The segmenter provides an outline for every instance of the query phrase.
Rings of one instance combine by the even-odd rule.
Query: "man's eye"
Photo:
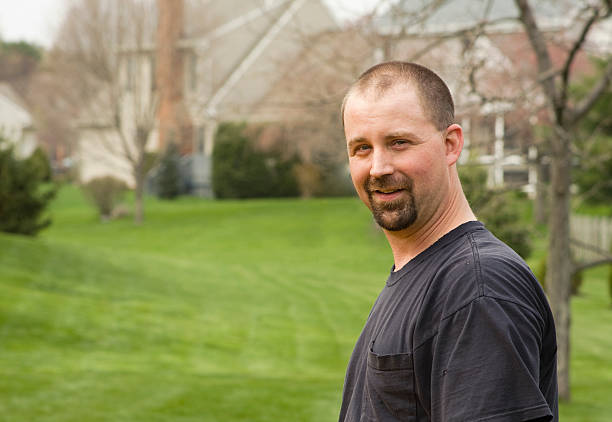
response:
[[[392,142],[392,145],[402,146],[410,143],[406,140],[402,139],[397,139]]]
[[[365,153],[366,152],[372,148],[368,145],[363,144],[365,145],[360,145],[355,148],[354,150],[355,154]]]

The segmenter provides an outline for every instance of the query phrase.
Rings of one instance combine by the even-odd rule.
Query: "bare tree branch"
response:
[[[572,273],[572,275],[578,273],[587,269],[595,267],[606,264],[612,264],[612,257],[608,257],[610,258],[604,258],[587,263],[574,266]]]
[[[531,8],[527,0],[514,0],[520,12],[520,19],[524,26],[533,49],[535,53],[538,65],[538,71],[540,75],[550,75],[550,77],[542,77],[541,82],[543,88],[557,115],[558,120],[561,121],[562,105],[559,101],[555,87],[552,71],[553,67],[552,63],[545,39],[537,24]]]
[[[592,14],[587,20],[584,25],[578,38],[574,43],[566,59],[561,72],[561,88],[560,101],[563,105],[567,101],[567,97],[570,77],[571,67],[576,56],[582,47],[590,30],[594,24],[598,20],[599,12],[599,8],[591,8]]]
[[[579,240],[574,238],[571,238],[570,240],[572,244],[573,244],[583,249],[596,253],[601,256],[610,259],[612,259],[612,254],[611,254],[607,251],[595,245],[590,244]]]
[[[609,87],[612,80],[612,58],[608,58],[608,62],[603,74],[591,91],[581,102],[577,104],[573,110],[569,111],[568,121],[570,125],[574,125],[582,119],[587,114]]]

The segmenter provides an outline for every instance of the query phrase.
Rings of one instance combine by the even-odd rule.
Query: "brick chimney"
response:
[[[183,104],[183,56],[177,44],[183,34],[184,20],[184,0],[158,0],[158,22],[156,38],[156,83],[159,94],[159,107],[158,111],[160,147],[162,151],[168,143],[174,141],[184,153],[185,146],[192,144],[190,140],[185,138],[190,129],[185,108]]]

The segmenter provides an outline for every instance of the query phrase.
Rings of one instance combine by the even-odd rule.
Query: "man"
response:
[[[434,72],[413,63],[389,62],[372,67],[359,78],[346,95],[342,110],[352,180],[360,198],[370,209],[384,232],[392,249],[395,264],[373,308],[351,356],[346,376],[339,421],[557,421],[556,343],[553,319],[542,289],[523,260],[476,221],[462,190],[456,166],[463,144],[462,128],[454,122],[454,105],[448,88]]]

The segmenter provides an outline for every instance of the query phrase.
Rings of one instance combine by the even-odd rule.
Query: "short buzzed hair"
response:
[[[391,89],[400,84],[407,85],[412,84],[416,87],[419,100],[425,114],[438,130],[443,131],[454,122],[454,105],[451,93],[444,81],[433,71],[421,65],[415,63],[398,61],[392,61],[378,64],[365,71],[349,89],[343,101],[341,112],[342,123],[344,127],[344,112],[348,98],[355,93],[372,92],[376,98],[380,98]]]

